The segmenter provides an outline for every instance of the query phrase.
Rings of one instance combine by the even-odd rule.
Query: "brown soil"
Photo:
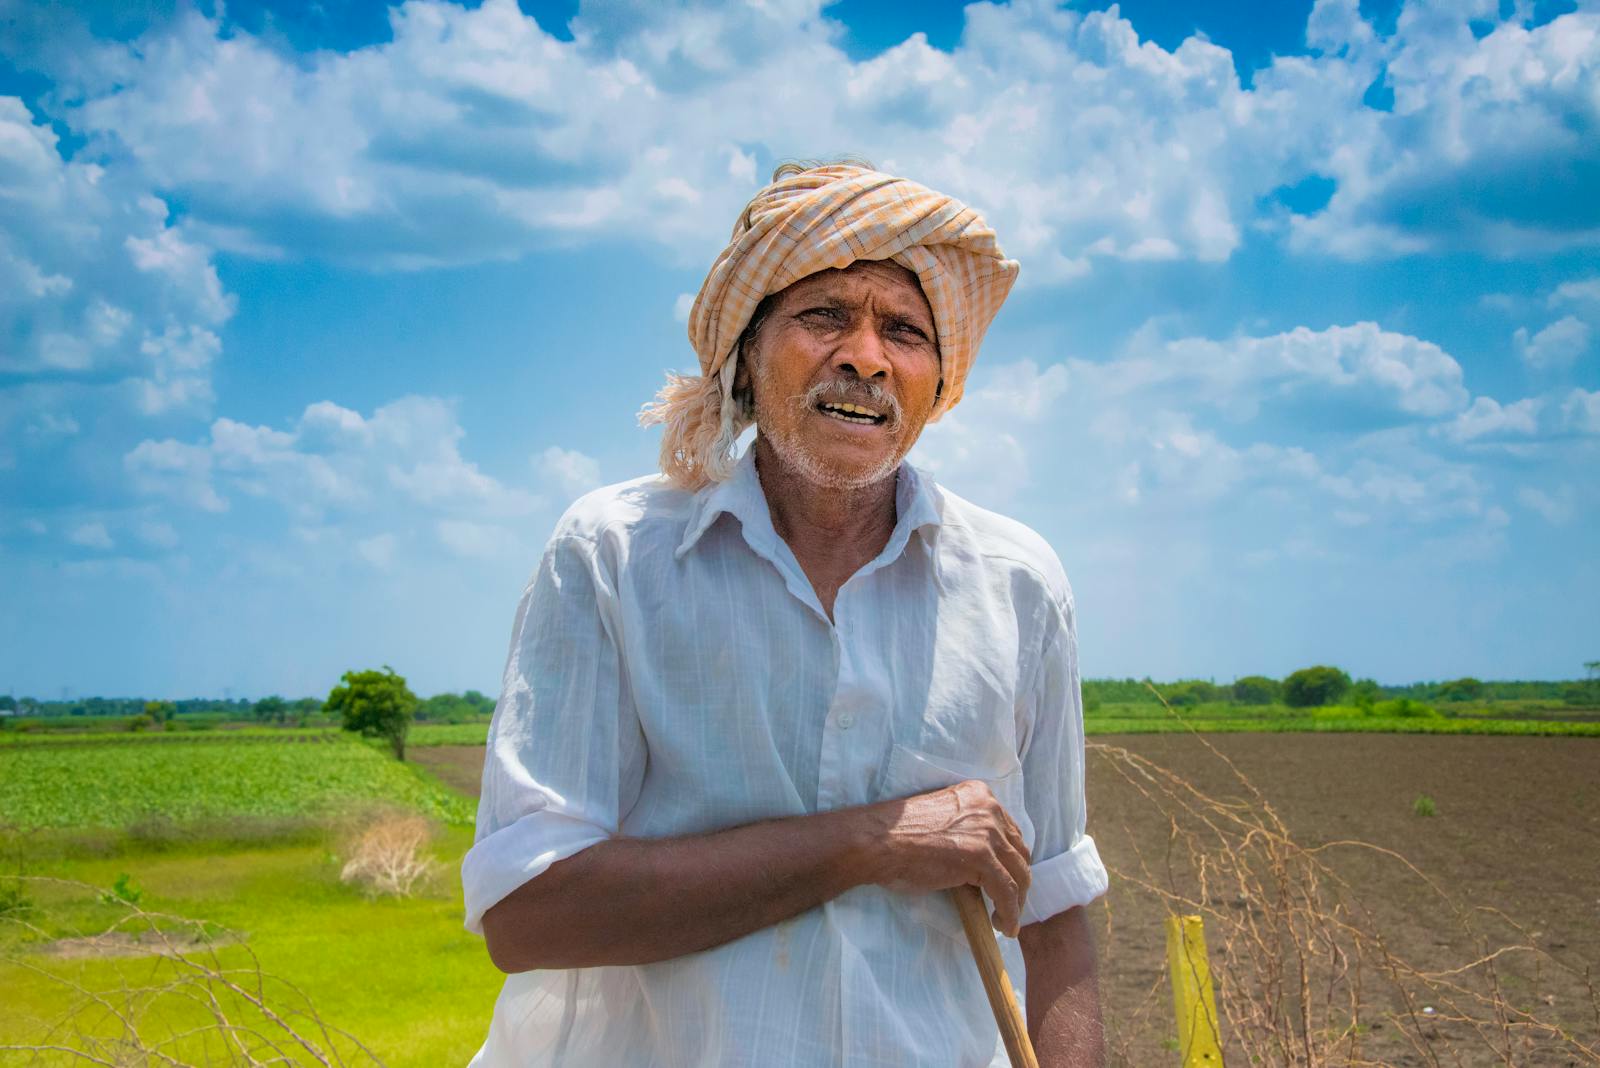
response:
[[[450,787],[476,799],[481,792],[481,780],[486,750],[485,746],[463,746],[445,745],[439,746],[411,747],[407,752],[408,760],[424,768]]]
[[[1118,1065],[1175,1065],[1172,995],[1166,978],[1164,906],[1156,896],[1131,881],[1142,877],[1140,856],[1163,884],[1171,820],[1128,780],[1115,750],[1126,750],[1174,772],[1216,802],[1259,804],[1223,758],[1235,764],[1302,847],[1356,840],[1400,854],[1428,880],[1393,855],[1354,846],[1332,846],[1317,855],[1348,888],[1327,881],[1323,893],[1366,907],[1390,954],[1426,972],[1464,967],[1499,946],[1532,945],[1495,958],[1493,975],[1508,1003],[1565,1027],[1590,1048],[1600,1047],[1600,871],[1600,740],[1574,738],[1423,736],[1383,734],[1249,734],[1096,736],[1089,740],[1089,829],[1112,876],[1111,891],[1090,909],[1097,932],[1102,998]],[[1467,1024],[1419,1016],[1421,1040],[1406,1040],[1404,1022],[1384,1017],[1406,1007],[1396,991],[1374,970],[1363,979],[1361,1060],[1368,1064],[1598,1065],[1546,1039],[1497,1055]],[[416,748],[414,760],[471,797],[479,792],[484,749],[476,745]],[[1437,814],[1419,817],[1412,806],[1420,794],[1432,798]],[[1478,990],[1484,966],[1456,977]]]
[[[1349,888],[1323,887],[1367,907],[1391,954],[1427,972],[1463,967],[1499,946],[1531,944],[1544,952],[1512,951],[1494,960],[1495,976],[1509,1003],[1572,1029],[1590,1047],[1600,1046],[1600,1009],[1581,975],[1587,966],[1600,987],[1600,741],[1588,739],[1350,734],[1099,735],[1089,740],[1089,827],[1114,880],[1097,911],[1103,1000],[1113,1033],[1134,1034],[1124,1064],[1176,1063],[1159,1040],[1176,1035],[1164,962],[1164,907],[1153,895],[1120,876],[1140,877],[1140,853],[1162,884],[1170,820],[1118,770],[1117,746],[1179,774],[1201,792],[1223,803],[1255,800],[1223,757],[1253,784],[1302,847],[1355,839],[1398,853],[1433,881],[1461,912],[1395,856],[1355,846],[1332,846],[1318,855]],[[1420,1017],[1425,1046],[1444,1064],[1562,1065],[1600,1063],[1540,1046],[1496,1055],[1468,1025]],[[1391,1065],[1431,1064],[1383,1013],[1405,1008],[1397,992],[1374,971],[1363,984],[1361,1058]],[[1422,818],[1412,808],[1419,794],[1432,798],[1437,815]],[[1482,967],[1457,978],[1482,990]]]

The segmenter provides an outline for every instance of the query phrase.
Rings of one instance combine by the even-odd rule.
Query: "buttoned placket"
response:
[[[911,533],[903,517],[897,517],[896,528],[880,553],[845,582],[836,594],[831,621],[822,607],[814,589],[788,544],[774,534],[775,565],[785,577],[787,587],[827,625],[833,651],[834,685],[829,710],[823,722],[816,804],[818,812],[869,803],[878,769],[892,742],[892,696],[884,667],[874,663],[864,635],[859,633],[861,610],[859,603],[867,594],[875,572],[891,564],[904,553]]]
[[[887,693],[875,702],[863,679],[862,649],[852,638],[856,591],[864,578],[884,562],[882,554],[847,580],[836,594],[831,621],[789,545],[774,533],[769,559],[780,572],[790,593],[808,607],[827,628],[832,648],[834,679],[828,714],[823,720],[816,802],[817,812],[866,803],[869,784],[859,772],[862,757],[888,745],[880,736],[890,728],[886,714],[872,715],[873,705],[887,705]],[[758,538],[750,544],[759,553]],[[883,552],[887,553],[893,545],[893,537]]]
[[[809,609],[827,629],[832,647],[834,683],[820,743],[816,811],[825,811],[871,802],[874,781],[892,743],[892,694],[886,668],[873,662],[868,636],[861,633],[859,600],[866,596],[875,572],[895,562],[906,551],[911,535],[928,519],[913,514],[918,489],[915,472],[903,472],[896,488],[896,525],[881,552],[849,578],[837,592],[831,620],[793,551],[771,523],[769,508],[750,455],[743,456],[731,487],[743,491],[700,514],[679,553],[709,525],[718,510],[735,512],[746,545],[776,569],[790,594]]]

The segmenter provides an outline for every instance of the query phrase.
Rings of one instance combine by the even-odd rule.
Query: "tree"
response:
[[[1271,705],[1278,701],[1281,689],[1279,683],[1271,678],[1256,675],[1239,678],[1231,686],[1234,702],[1244,705]]]
[[[9,695],[0,695],[0,711],[12,712],[16,710],[17,704],[14,698]]]
[[[1374,679],[1367,678],[1355,681],[1350,692],[1351,700],[1357,707],[1372,708],[1383,696],[1381,687]]]
[[[154,723],[165,724],[176,712],[176,705],[170,701],[157,701],[153,700],[144,702],[143,713],[149,715]]]
[[[306,726],[311,716],[323,711],[323,701],[313,697],[303,697],[296,700],[290,705],[296,726]]]
[[[1439,687],[1438,698],[1444,701],[1457,702],[1477,700],[1482,697],[1484,686],[1480,680],[1472,677],[1465,677],[1446,682]]]
[[[1318,665],[1294,671],[1283,681],[1283,702],[1292,707],[1314,707],[1336,703],[1352,685],[1348,674],[1334,666]]]
[[[256,702],[253,709],[255,717],[260,723],[284,722],[288,714],[288,703],[279,695],[269,695]]]
[[[331,691],[325,705],[327,712],[342,716],[342,729],[359,732],[366,737],[382,737],[388,739],[398,760],[404,761],[406,735],[419,702],[408,687],[404,678],[386,664],[383,670],[347,671],[342,677],[342,683]]]
[[[1215,685],[1205,680],[1181,680],[1160,687],[1162,696],[1170,707],[1190,707],[1218,700],[1221,694]]]

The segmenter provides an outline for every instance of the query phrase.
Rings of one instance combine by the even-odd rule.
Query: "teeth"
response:
[[[874,419],[878,418],[881,413],[868,408],[847,403],[825,402],[824,407],[831,410],[868,417]]]
[[[829,404],[821,405],[822,411],[834,418],[844,421],[853,422],[866,425],[874,425],[879,421],[873,415],[855,414],[859,409],[847,413],[844,409],[848,406]]]

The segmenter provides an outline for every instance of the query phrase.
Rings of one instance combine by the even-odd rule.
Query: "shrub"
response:
[[[1257,675],[1253,675],[1236,679],[1231,688],[1233,698],[1236,703],[1248,705],[1268,705],[1276,703],[1279,699],[1282,687],[1275,679]]]
[[[1372,706],[1373,714],[1379,716],[1409,718],[1437,718],[1441,715],[1433,706],[1407,698],[1400,698],[1392,700],[1380,702]]]
[[[341,881],[360,885],[369,896],[388,895],[410,897],[419,882],[428,878],[438,866],[437,862],[421,853],[432,836],[430,824],[423,816],[412,813],[389,813],[378,817],[355,837],[350,850],[350,857],[341,870]]]
[[[1206,680],[1182,680],[1160,688],[1162,696],[1171,707],[1190,707],[1219,700],[1222,694],[1218,687]]]
[[[1382,690],[1376,682],[1370,678],[1358,680],[1351,686],[1350,696],[1352,703],[1359,707],[1370,708],[1382,698]]]
[[[1465,677],[1446,682],[1439,687],[1437,696],[1440,700],[1454,702],[1479,700],[1484,695],[1484,685],[1480,680],[1470,677]]]
[[[1562,701],[1569,706],[1576,707],[1588,707],[1600,704],[1600,688],[1592,680],[1587,682],[1574,682],[1566,684],[1561,688],[1560,695]]]
[[[1351,686],[1350,676],[1336,667],[1320,665],[1294,671],[1283,682],[1283,701],[1291,707],[1313,707],[1336,703]]]
[[[1425,794],[1416,796],[1412,806],[1414,814],[1420,817],[1432,817],[1436,815],[1436,805],[1432,798]]]

